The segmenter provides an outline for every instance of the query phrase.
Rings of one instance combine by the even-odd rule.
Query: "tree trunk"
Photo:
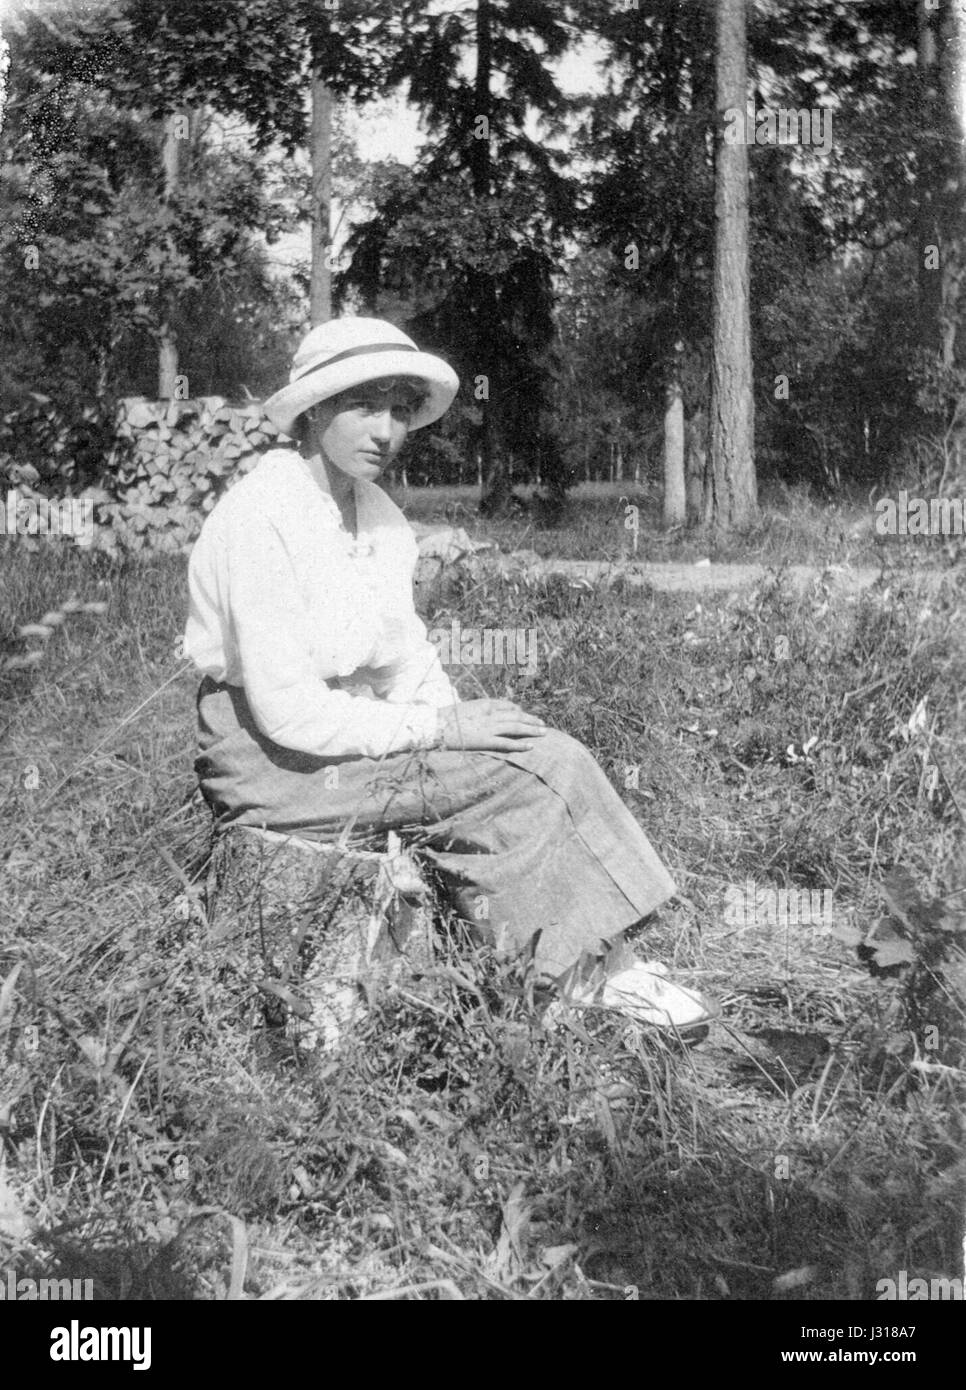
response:
[[[499,314],[496,290],[492,275],[485,273],[471,273],[469,289],[476,320],[476,345],[480,363],[480,373],[487,381],[487,398],[480,401],[481,417],[479,444],[483,481],[480,507],[482,512],[490,514],[501,511],[509,499],[511,488],[502,451],[497,448],[494,412],[500,408],[501,385],[497,346]],[[474,79],[474,122],[485,120],[487,124],[485,139],[471,134],[471,168],[474,199],[489,199],[492,189],[492,176],[489,126],[492,102],[492,9],[490,0],[478,0],[476,11],[476,69]]]
[[[688,525],[697,525],[702,519],[703,498],[707,456],[707,421],[706,412],[702,409],[695,412],[688,425],[686,432],[687,439],[685,469],[686,517]]]
[[[311,125],[311,263],[310,286],[310,322],[313,327],[332,318],[330,254],[331,250],[331,199],[332,195],[331,158],[333,97],[330,89],[319,77],[317,70],[313,70],[311,89],[312,112]]]
[[[944,367],[951,370],[956,364],[956,337],[962,314],[963,287],[966,281],[966,145],[966,13],[960,0],[947,0],[942,12],[940,66],[943,101],[943,130],[947,148],[945,197],[942,215],[941,353]]]
[[[952,462],[963,451],[963,405],[950,374],[957,364],[957,334],[963,311],[963,291],[966,284],[966,115],[962,85],[966,76],[966,17],[956,0],[943,0],[939,7],[918,0],[918,121],[930,138],[928,157],[922,157],[917,174],[917,203],[918,343],[928,359],[943,368],[945,388],[942,407],[920,410],[919,434],[942,442],[943,467],[938,487],[943,492]]]
[[[936,169],[931,160],[928,166],[920,170],[917,182],[918,297],[918,339],[920,347],[931,353],[938,353],[940,348],[940,322],[942,302],[942,270],[933,258],[932,247],[938,259],[941,251],[941,238],[936,205]],[[927,7],[927,0],[918,0],[918,65],[917,76],[919,119],[924,128],[935,128],[939,109],[938,13]]]
[[[673,378],[666,388],[666,405],[664,419],[664,500],[663,515],[665,528],[683,525],[686,518],[684,427],[683,400],[680,382]]]
[[[177,386],[179,359],[176,334],[172,324],[176,306],[174,295],[169,294],[162,305],[161,324],[159,330],[158,375],[158,399],[170,399],[174,397]],[[162,162],[164,179],[163,192],[163,204],[167,207],[177,194],[180,182],[182,140],[174,116],[170,116],[166,119],[162,152]],[[169,236],[169,249],[173,253],[173,245]]]
[[[251,1019],[281,1029],[309,1050],[333,1042],[362,1012],[362,988],[372,997],[389,985],[430,969],[435,958],[431,892],[414,862],[392,834],[385,854],[345,849],[251,827],[238,827],[219,834],[214,838],[205,893],[209,948],[218,953],[227,977],[236,976],[239,1000]]]
[[[716,89],[715,237],[711,403],[711,453],[705,481],[705,520],[722,529],[747,527],[757,515],[757,489],[754,456],[754,410],[750,331],[749,278],[748,157],[745,143],[724,140],[726,112],[736,110],[744,114],[747,101],[746,43],[746,0],[717,0]]]

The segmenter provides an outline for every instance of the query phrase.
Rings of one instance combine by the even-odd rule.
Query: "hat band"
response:
[[[411,345],[395,343],[383,343],[350,348],[338,353],[319,364],[310,368],[293,380],[302,381],[312,374],[330,367],[341,361],[358,356],[386,352],[418,352],[419,349]]]

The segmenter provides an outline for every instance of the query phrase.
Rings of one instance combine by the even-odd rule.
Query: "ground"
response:
[[[639,559],[765,561],[776,573],[753,593],[696,596],[499,576],[465,583],[429,621],[539,631],[537,671],[464,668],[456,674],[462,694],[507,692],[590,746],[667,861],[681,892],[659,919],[643,924],[636,947],[721,1001],[722,1018],[704,1044],[686,1050],[597,1014],[547,1032],[536,1021],[528,978],[470,950],[451,923],[438,970],[381,1003],[338,1061],[320,1062],[250,1022],[250,1008],[207,937],[198,890],[210,828],[192,792],[194,678],[175,655],[185,604],[185,562],[177,557],[121,566],[56,548],[34,555],[0,540],[0,653],[43,649],[35,665],[0,674],[3,894],[0,900],[0,1266],[94,1279],[98,1296],[155,1298],[874,1299],[878,1280],[958,1274],[964,1187],[959,1125],[964,1067],[963,891],[964,569],[957,548],[933,540],[876,540],[865,499],[830,508],[788,491],[769,498],[756,534],[717,544],[708,534],[660,531],[654,497],[639,493]],[[613,559],[634,549],[620,487],[578,493],[563,531],[477,521],[462,495],[432,490],[402,498],[411,515],[463,524],[474,537],[570,558]],[[818,580],[802,594],[782,583],[781,564],[880,564],[883,580],[851,598]],[[827,893],[831,911],[808,923],[775,921],[771,889]],[[70,612],[46,640],[16,634],[73,596],[107,610]]]

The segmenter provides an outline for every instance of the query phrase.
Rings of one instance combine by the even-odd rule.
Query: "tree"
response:
[[[275,329],[289,317],[283,288],[269,279],[259,235],[272,240],[286,224],[289,193],[275,174],[270,188],[259,156],[205,136],[197,107],[168,126],[169,179],[162,183],[162,112],[132,106],[128,47],[113,29],[114,7],[107,5],[56,8],[54,23],[45,7],[22,7],[7,29],[12,52],[10,96],[2,139],[3,171],[0,252],[6,268],[2,306],[12,339],[0,381],[5,406],[16,405],[28,383],[71,410],[73,402],[98,402],[109,415],[113,395],[134,390],[154,394],[158,384],[158,338],[181,339],[181,360],[168,359],[166,391],[177,371],[199,381],[210,377],[211,344],[217,345],[223,389],[234,390],[264,369],[278,376],[270,355],[260,350],[266,319]],[[182,153],[179,185],[172,176],[175,140]]]
[[[909,62],[915,31],[911,7],[875,0],[857,6],[842,0],[759,0],[750,12],[749,59],[756,107],[822,109],[836,93],[832,149],[775,144],[749,146],[751,313],[755,392],[756,469],[827,487],[838,474],[870,477],[886,466],[915,420],[915,385],[906,340],[908,286],[914,279],[913,247],[905,245],[905,267],[896,279],[897,257],[914,221],[917,146],[925,153],[935,141],[934,130],[916,115]],[[714,237],[714,11],[711,5],[678,6],[670,0],[643,0],[637,9],[623,12],[606,3],[588,12],[607,49],[608,90],[591,104],[579,154],[592,168],[582,220],[584,238],[611,250],[611,295],[637,294],[643,310],[633,321],[634,350],[625,380],[613,385],[623,407],[644,408],[643,431],[661,430],[668,393],[674,396],[677,341],[685,343],[681,380],[686,434],[688,515],[695,516],[695,473],[705,474],[710,376],[711,279]],[[791,386],[775,398],[775,381],[780,373]]]
[[[637,482],[648,466],[648,451],[657,442],[645,389],[649,346],[655,337],[655,311],[653,303],[641,296],[609,250],[602,248],[580,248],[569,262],[559,290],[556,313],[560,343],[557,409],[568,477],[583,477],[587,482],[607,475],[609,459],[620,450],[626,455],[630,473]]]
[[[332,146],[332,126],[333,94],[314,66],[311,84],[312,117],[311,122],[311,235],[310,324],[314,326],[325,322],[332,317],[331,275],[330,256],[331,252]]]
[[[240,115],[251,124],[256,150],[266,150],[277,140],[287,152],[307,146],[310,159],[309,213],[311,225],[310,322],[316,324],[332,316],[331,275],[332,121],[339,100],[360,100],[389,90],[399,79],[388,75],[383,36],[393,10],[388,0],[247,0],[243,8],[232,0],[127,0],[113,26],[125,48],[128,72],[127,95],[132,104],[151,107],[164,118],[178,105],[202,99],[219,112]]]
[[[473,88],[474,117],[480,126],[479,135],[469,147],[472,194],[475,201],[482,206],[492,195],[491,179],[490,124],[492,117],[492,9],[490,0],[477,0],[475,37],[476,59]],[[474,305],[477,321],[478,373],[494,391],[494,404],[497,398],[500,363],[497,356],[499,315],[495,280],[492,274],[471,266],[467,272],[470,301]],[[480,414],[479,454],[482,477],[482,498],[485,509],[496,511],[505,506],[509,491],[507,473],[494,451],[494,434],[488,389]]]
[[[229,226],[210,195],[212,185],[186,179],[185,158],[188,148],[182,127],[204,108],[218,118],[240,116],[251,125],[252,171],[259,157],[279,148],[289,153],[312,140],[313,174],[308,191],[313,223],[313,263],[309,295],[312,318],[329,316],[330,110],[335,99],[363,97],[383,89],[385,66],[378,35],[393,7],[350,0],[338,6],[328,0],[253,0],[241,8],[231,0],[124,0],[123,4],[51,5],[35,0],[14,21],[14,96],[32,81],[20,121],[14,116],[15,160],[43,147],[48,166],[53,158],[67,160],[74,142],[61,138],[65,117],[87,93],[92,104],[83,117],[92,139],[131,112],[130,138],[139,144],[139,158],[128,171],[112,165],[111,196],[137,202],[142,225],[150,222],[151,247],[144,246],[139,272],[148,272],[131,297],[137,306],[125,320],[125,276],[113,254],[105,259],[116,279],[107,283],[100,303],[113,324],[96,353],[100,360],[138,323],[150,328],[158,342],[158,390],[169,395],[184,367],[185,338],[177,345],[179,305],[211,275],[227,288],[238,251],[251,260],[251,247],[241,248],[246,227],[274,235],[279,213],[215,177],[222,203],[231,203],[243,219]],[[149,146],[162,176],[151,200],[142,172]],[[310,125],[306,99],[313,79],[317,94]],[[82,269],[96,280],[99,249]],[[53,273],[52,249],[47,246],[43,272]],[[102,229],[117,242],[116,228],[102,221]],[[205,210],[209,215],[208,236],[201,235]],[[275,299],[276,290],[266,284],[266,303]],[[192,260],[188,244],[205,258]],[[246,269],[248,290],[255,283]],[[75,252],[72,270],[81,269]]]
[[[420,0],[408,0],[396,9],[383,37],[392,54],[386,77],[401,84],[422,115],[429,135],[418,163],[385,188],[381,205],[350,239],[351,263],[339,286],[343,296],[355,293],[371,311],[401,311],[415,333],[449,357],[471,390],[472,407],[461,415],[483,474],[483,511],[499,510],[508,500],[513,456],[540,473],[557,499],[564,493],[565,473],[551,417],[554,358],[553,277],[562,255],[564,233],[572,218],[573,188],[561,172],[566,156],[528,134],[527,120],[536,114],[552,125],[562,119],[568,107],[546,64],[564,52],[570,39],[566,8],[540,0],[480,0],[459,9],[432,14]]]
[[[920,365],[921,388],[917,400],[923,437],[933,428],[935,453],[942,457],[936,486],[943,491],[952,466],[961,469],[966,445],[963,400],[966,378],[959,334],[966,280],[966,107],[961,86],[966,69],[966,15],[949,0],[934,4],[918,0],[917,95],[922,122],[932,137],[931,157],[922,159],[917,172],[918,215],[916,221]]]
[[[917,94],[920,116],[932,136],[932,158],[921,162],[917,182],[918,217],[917,222],[920,343],[925,351],[938,358],[947,371],[954,366],[960,295],[966,269],[966,237],[961,224],[966,210],[963,143],[966,133],[959,85],[963,79],[966,42],[963,22],[957,23],[957,8],[948,0],[937,3],[920,0],[917,6]]]
[[[666,405],[664,423],[664,524],[668,528],[684,524],[686,518],[685,461],[685,438],[683,400],[680,382],[675,373],[669,382],[666,393]]]
[[[598,167],[589,182],[590,199],[582,220],[587,234],[595,243],[613,248],[611,292],[637,296],[643,311],[635,317],[633,354],[625,391],[646,404],[662,442],[667,525],[684,520],[684,479],[685,417],[693,417],[706,402],[701,362],[707,355],[712,239],[712,171],[707,148],[712,118],[712,37],[706,6],[681,7],[666,0],[651,0],[625,13],[607,4],[594,9],[594,23],[610,50],[608,91],[591,104],[579,153]]]
[[[158,399],[170,399],[175,396],[179,364],[177,342],[172,321],[176,312],[174,295],[161,304],[161,322],[159,330]],[[180,192],[181,168],[182,132],[178,127],[176,118],[169,118],[164,129],[162,160],[164,178],[163,195],[163,207],[169,214]],[[169,255],[173,250],[173,241],[169,240]]]
[[[711,444],[705,488],[705,519],[721,529],[747,527],[757,514],[757,488],[754,453],[754,412],[749,293],[748,153],[744,140],[744,115],[747,105],[746,0],[718,0],[717,21],[716,103],[720,126],[716,148],[715,185],[715,251],[713,285],[713,322],[711,414]],[[738,129],[742,138],[726,138]]]

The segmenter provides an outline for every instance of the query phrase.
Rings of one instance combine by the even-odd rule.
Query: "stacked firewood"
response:
[[[152,401],[142,398],[126,398],[119,403],[117,445],[107,463],[102,486],[87,488],[80,496],[91,498],[95,506],[94,548],[107,550],[186,552],[194,541],[205,517],[231,482],[250,470],[279,434],[277,428],[265,418],[257,401],[234,406],[218,395],[188,400]]]

